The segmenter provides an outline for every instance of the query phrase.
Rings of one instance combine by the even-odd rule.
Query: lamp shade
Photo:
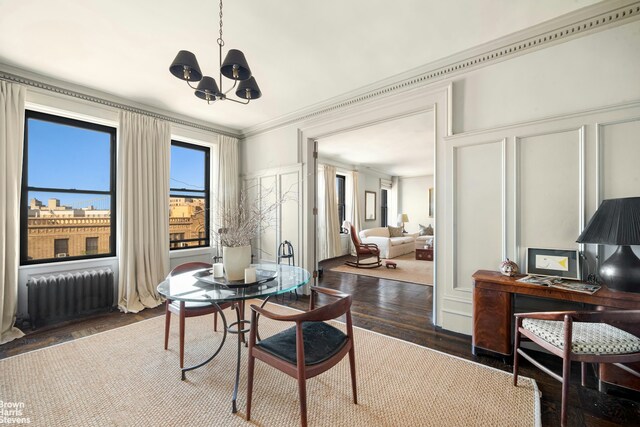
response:
[[[604,200],[576,241],[582,243],[617,245],[640,245],[640,197],[633,197],[631,198],[624,198]]]
[[[402,223],[409,222],[409,219],[407,214],[405,213],[403,213],[398,215],[397,221]]]
[[[216,81],[212,77],[206,76],[201,79],[194,94],[199,98],[210,101],[215,101],[215,95],[219,93],[219,90]]]
[[[243,99],[257,99],[261,97],[261,92],[254,77],[250,77],[249,79],[240,82],[236,91],[237,96]]]
[[[200,81],[202,78],[202,74],[196,58],[194,54],[185,50],[180,50],[170,67],[170,72],[176,77],[182,80],[191,81]]]
[[[246,80],[250,78],[252,74],[244,55],[240,50],[230,49],[227,54],[220,70],[223,76],[233,80]]]

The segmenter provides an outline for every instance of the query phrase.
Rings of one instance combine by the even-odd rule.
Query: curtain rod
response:
[[[0,70],[0,80],[3,80],[21,84],[79,99],[111,107],[122,110],[141,114],[173,123],[182,125],[218,134],[240,139],[239,133],[232,133],[219,129],[180,119],[113,101],[75,91],[28,78],[17,75]]]

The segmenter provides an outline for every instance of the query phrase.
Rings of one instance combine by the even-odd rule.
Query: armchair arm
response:
[[[358,246],[366,248],[371,249],[379,250],[379,248],[377,244],[373,243],[362,243]]]
[[[349,296],[349,295],[338,290],[328,288],[313,286],[315,287],[311,287],[311,291],[313,292],[320,293],[332,296],[339,298],[341,298]]]

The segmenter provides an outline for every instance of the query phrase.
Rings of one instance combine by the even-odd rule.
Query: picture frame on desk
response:
[[[539,275],[560,277],[566,279],[580,280],[580,262],[579,251],[575,249],[561,249],[539,248],[528,247],[526,250],[526,273],[532,275]]]

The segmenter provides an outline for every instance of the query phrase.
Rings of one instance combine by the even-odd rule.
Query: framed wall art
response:
[[[371,191],[365,191],[365,221],[376,221],[376,193]]]
[[[578,250],[567,249],[527,248],[526,270],[526,274],[554,276],[570,279],[580,280],[579,257]]]

